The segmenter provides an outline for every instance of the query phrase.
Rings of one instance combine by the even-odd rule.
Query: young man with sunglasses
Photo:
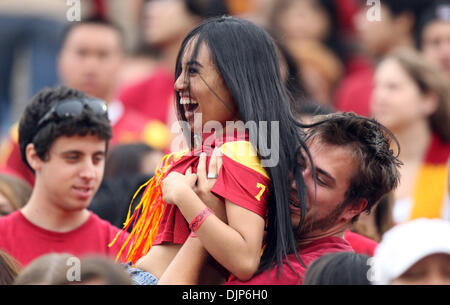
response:
[[[90,203],[102,180],[105,162],[105,157],[112,134],[107,112],[107,106],[103,101],[89,97],[77,90],[65,87],[60,87],[55,89],[45,89],[35,96],[25,110],[19,124],[19,140],[21,157],[26,165],[35,173],[35,184],[30,200],[22,209],[0,219],[0,248],[16,258],[22,265],[26,265],[37,257],[50,252],[64,252],[79,256],[90,254],[96,254],[114,257],[117,253],[122,240],[112,247],[108,246],[119,230],[86,209]]]
[[[157,149],[163,149],[168,146],[171,134],[167,127],[161,122],[157,120],[150,121],[147,117],[132,109],[128,109],[115,95],[119,85],[120,72],[124,63],[124,39],[120,28],[108,20],[100,18],[91,18],[77,22],[71,22],[65,30],[62,41],[62,46],[57,59],[59,75],[63,85],[82,91],[89,95],[103,100],[108,104],[110,120],[113,132],[113,136],[110,142],[111,146],[130,143],[143,142]],[[15,125],[0,148],[0,168],[5,167],[30,184],[34,185],[34,176],[21,160],[19,151],[17,135],[17,126]]]

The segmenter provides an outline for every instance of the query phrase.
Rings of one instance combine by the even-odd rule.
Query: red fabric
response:
[[[378,243],[375,241],[371,239],[357,233],[347,230],[344,235],[344,239],[348,241],[356,253],[360,254],[364,254],[369,256],[373,256],[374,254],[375,248],[377,247]]]
[[[119,98],[124,104],[127,109],[132,109],[152,120],[156,119],[167,124],[170,102],[173,96],[174,90],[174,78],[165,68],[159,68],[154,73],[143,80],[122,89],[119,94]]]
[[[222,158],[223,164],[216,182],[211,190],[211,192],[253,212],[264,218],[266,213],[267,203],[269,195],[269,191],[270,180],[266,177],[255,171],[251,170],[247,167],[231,159],[224,155]],[[257,183],[261,184],[266,188],[259,201],[255,198],[262,189],[256,187]]]
[[[256,194],[252,194],[247,191],[248,187],[254,188],[257,182],[264,184],[268,191],[270,181],[265,177],[251,169],[224,156],[222,156],[223,164],[216,182],[212,190],[212,192],[236,204],[254,212],[265,218],[266,208],[266,203],[269,192],[265,191],[259,202],[253,197],[258,194],[258,188]],[[178,208],[174,205],[166,205],[160,224],[158,233],[152,245],[157,245],[165,242],[179,244],[183,244],[189,235],[190,231],[186,220]],[[239,137],[224,137],[222,141],[212,141],[204,140],[204,143],[211,143],[211,146],[203,146],[195,150],[184,156],[177,162],[173,166],[168,172],[175,171],[184,174],[189,167],[192,167],[192,172],[196,174],[199,158],[200,151],[206,151],[208,155],[206,163],[208,169],[210,158],[210,154],[216,145],[218,146],[223,143],[243,138]]]
[[[26,166],[21,157],[19,143],[15,141],[10,137],[4,141],[9,141],[7,145],[11,145],[12,149],[10,155],[6,158],[6,162],[4,166],[6,172],[12,173],[16,176],[24,180],[32,186],[34,185],[35,178],[33,172]]]
[[[116,256],[121,246],[127,237],[128,233],[122,235],[118,241],[110,248],[108,246],[115,236],[119,229],[90,212],[90,217],[83,225],[72,231],[64,233],[52,232],[39,227],[28,221],[19,210],[5,217],[0,218],[0,248],[18,260],[24,266],[39,256],[53,252],[60,253],[69,253],[79,257],[91,254],[104,255],[113,258]]]
[[[430,164],[434,164],[438,165],[446,163],[450,157],[450,145],[449,143],[445,143],[437,134],[433,134],[432,137],[431,142],[427,151],[425,159],[425,163]]]
[[[336,92],[335,107],[338,111],[350,112],[354,112],[359,115],[369,117],[370,115],[370,102],[372,94],[373,82],[373,68],[368,68],[351,74],[342,81]]]
[[[359,3],[355,0],[334,0],[337,11],[337,16],[341,31],[342,30],[349,33],[354,33],[354,24],[353,19],[355,15],[359,9]]]
[[[127,143],[138,142],[144,141],[143,136],[143,131],[147,124],[149,124],[149,120],[144,116],[137,112],[133,110],[125,110],[122,116],[112,127],[113,136],[110,142],[110,146]]]
[[[349,251],[353,252],[353,249],[347,241],[338,237],[326,237],[314,241],[302,247],[298,254],[301,260],[306,266],[303,266],[297,259],[294,254],[289,255],[289,262],[295,271],[295,273],[287,264],[286,258],[283,261],[283,270],[280,269],[279,277],[276,276],[277,272],[276,267],[254,276],[248,281],[244,282],[237,279],[231,281],[226,284],[231,285],[299,285],[303,284],[305,274],[307,266],[315,260],[328,253],[332,253],[345,251]]]

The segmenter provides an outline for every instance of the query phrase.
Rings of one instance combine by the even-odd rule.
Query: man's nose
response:
[[[88,161],[83,164],[83,167],[80,172],[80,177],[87,180],[90,180],[95,178],[97,173],[95,165],[90,161]]]

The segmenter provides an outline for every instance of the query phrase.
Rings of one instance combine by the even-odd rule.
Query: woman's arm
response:
[[[241,280],[248,280],[258,268],[260,259],[260,254],[262,246],[265,222],[263,218],[258,215],[227,200],[226,199],[225,206],[229,226],[223,220],[223,216],[219,215],[222,219],[213,214],[207,217],[197,230],[197,234],[206,250],[223,266]],[[195,193],[192,188],[192,174],[182,175],[173,171],[163,182],[163,192],[164,200],[168,203],[172,203],[177,205],[187,221],[190,223],[194,217],[200,213],[206,206],[204,202]],[[208,191],[198,192],[203,194],[202,199],[206,192],[213,196],[209,191],[210,187]],[[200,160],[199,167],[204,161],[204,155]],[[199,176],[199,186],[201,180]]]
[[[194,285],[198,284],[201,271],[207,260],[209,254],[208,253],[203,246],[199,238],[189,237],[183,245],[164,273],[158,281],[158,285]]]

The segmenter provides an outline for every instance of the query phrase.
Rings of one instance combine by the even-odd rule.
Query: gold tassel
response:
[[[131,201],[124,226],[122,230],[118,232],[113,240],[109,245],[110,248],[117,240],[120,235],[127,231],[131,224],[133,224],[133,229],[117,254],[116,261],[118,261],[124,249],[129,243],[126,259],[127,262],[131,261],[134,266],[137,261],[148,253],[156,237],[165,206],[162,196],[162,182],[166,174],[173,164],[181,158],[187,151],[183,151],[169,154],[163,157],[160,162],[160,166],[155,170],[155,175],[139,188],[135,193]],[[134,200],[139,193],[145,186],[146,188],[139,203],[136,208],[131,216],[131,208]]]

